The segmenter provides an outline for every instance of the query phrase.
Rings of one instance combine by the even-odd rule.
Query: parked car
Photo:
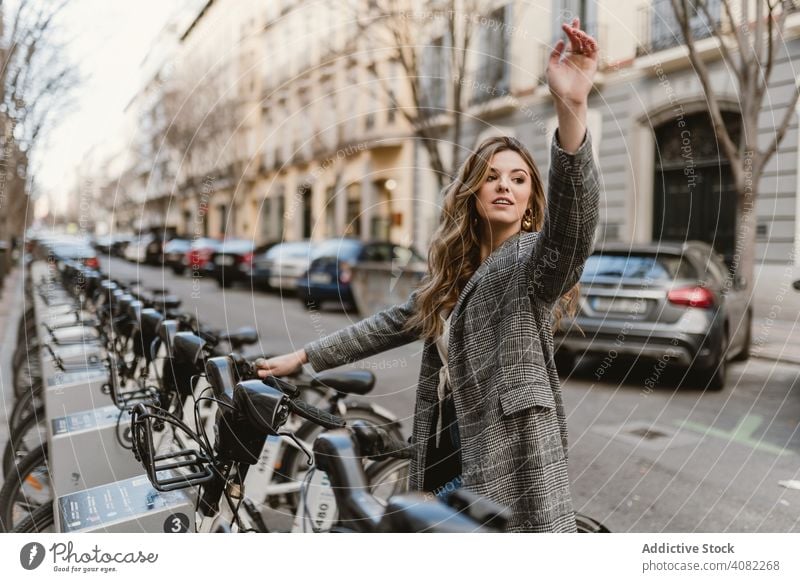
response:
[[[96,238],[93,245],[96,250],[101,253],[106,255],[111,252],[111,248],[114,242],[114,237],[111,235],[103,235]]]
[[[113,236],[113,241],[110,247],[110,254],[117,257],[124,258],[127,246],[137,238],[133,235],[127,234],[118,234]]]
[[[163,264],[164,256],[164,247],[166,242],[162,236],[156,233],[150,235],[150,239],[145,248],[145,255],[144,262],[149,265],[160,266]]]
[[[307,271],[314,256],[317,244],[311,241],[295,241],[276,244],[263,253],[256,255],[253,261],[253,279],[254,285],[267,289],[275,289],[283,291],[296,291],[298,278]]]
[[[563,321],[556,333],[557,356],[569,366],[577,356],[592,355],[604,357],[626,355],[641,359],[664,362],[664,366],[674,363],[692,370],[700,385],[716,390],[724,388],[728,360],[747,360],[750,351],[752,315],[743,279],[731,276],[722,258],[705,242],[690,241],[683,243],[658,243],[638,245],[606,244],[598,248],[588,259],[581,277],[581,295],[580,310],[575,319]]]
[[[224,287],[230,286],[237,282],[246,282],[250,285],[253,272],[253,259],[256,254],[261,254],[273,247],[275,243],[258,246],[251,240],[237,239],[226,239],[212,255],[209,264],[209,273],[217,282],[219,286]]]
[[[177,275],[183,274],[187,267],[186,255],[190,251],[192,243],[190,240],[176,238],[167,242],[164,246],[164,266],[170,268]]]
[[[124,251],[124,258],[134,263],[145,264],[147,257],[147,251],[148,247],[154,239],[153,235],[143,233],[132,240],[126,247]]]
[[[321,241],[307,272],[297,280],[297,296],[308,309],[319,307],[324,301],[334,301],[347,308],[356,308],[351,286],[352,267],[361,262],[382,262],[405,266],[412,262],[425,261],[417,252],[410,248],[384,241],[366,242],[356,239],[339,238]]]
[[[76,237],[56,235],[44,237],[38,241],[39,253],[42,258],[48,258],[58,261],[66,261],[70,260],[79,261],[86,267],[98,270],[100,266],[96,251],[84,240]]]
[[[185,257],[185,267],[189,269],[192,276],[202,276],[207,275],[211,268],[211,258],[213,254],[220,246],[220,242],[214,239],[206,238],[197,238],[192,241],[191,246]]]

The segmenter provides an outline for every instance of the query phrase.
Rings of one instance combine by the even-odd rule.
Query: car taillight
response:
[[[94,269],[98,269],[100,265],[99,264],[99,260],[95,257],[91,257],[84,260],[84,264],[86,267]]]
[[[242,262],[249,264],[252,264],[254,256],[253,253],[247,253],[242,256]]]
[[[339,268],[339,279],[342,284],[347,284],[351,281],[352,277],[352,273],[351,266],[347,263],[340,263]]]
[[[698,286],[690,287],[670,290],[667,296],[668,301],[674,304],[702,308],[711,308],[714,304],[714,295],[709,289]]]

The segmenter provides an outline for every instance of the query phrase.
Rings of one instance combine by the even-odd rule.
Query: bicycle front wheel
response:
[[[47,446],[45,445],[32,451],[19,462],[16,467],[7,477],[0,491],[0,532],[7,532],[12,530],[42,504],[53,502],[53,496],[47,460]]]
[[[407,492],[409,489],[410,459],[400,459],[390,458],[370,464],[366,469],[366,473],[371,493],[381,504],[386,505],[390,497]]]
[[[24,519],[13,529],[12,533],[55,533],[54,514],[54,507],[52,503],[45,503],[34,510],[29,516]]]

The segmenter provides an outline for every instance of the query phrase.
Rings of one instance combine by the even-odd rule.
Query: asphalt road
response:
[[[754,358],[746,363],[731,364],[728,387],[716,393],[678,387],[681,371],[619,361],[607,369],[601,360],[585,361],[562,382],[570,431],[570,466],[576,508],[620,532],[800,532],[800,385],[798,381],[800,366]],[[262,339],[254,351],[274,354],[285,353],[357,321],[358,316],[323,307],[321,311],[308,311],[293,297],[255,291],[243,286],[221,290],[213,280],[177,276],[153,267],[139,267],[118,259],[103,265],[113,277],[139,278],[147,285],[165,287],[183,298],[183,306],[211,325],[226,329],[255,324]],[[378,378],[375,393],[366,397],[396,413],[410,432],[415,389],[423,344],[418,342],[351,365],[373,370]]]

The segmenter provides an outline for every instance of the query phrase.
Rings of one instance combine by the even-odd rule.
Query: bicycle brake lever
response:
[[[298,439],[294,433],[290,432],[279,431],[277,435],[288,437],[292,439],[298,446],[302,452],[306,455],[307,459],[307,466],[313,466],[313,456],[312,454],[303,443],[303,442]]]

